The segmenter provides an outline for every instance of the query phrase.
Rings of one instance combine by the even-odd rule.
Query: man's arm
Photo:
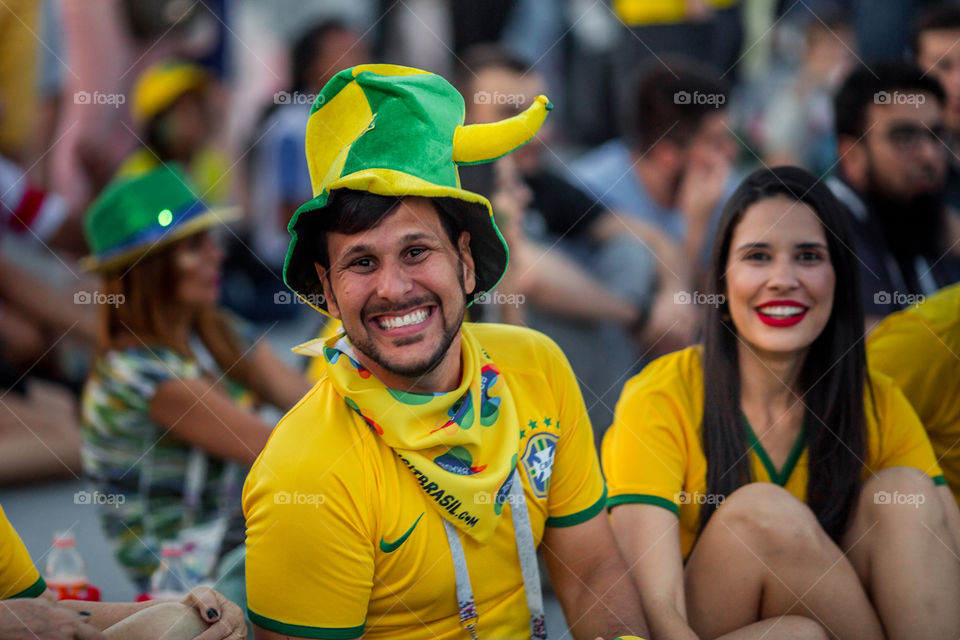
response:
[[[624,635],[635,635],[650,638],[641,608],[640,597],[617,547],[606,513],[603,512],[580,524],[568,527],[546,527],[541,547],[553,584],[574,637],[580,640],[593,640],[599,636],[608,640]]]

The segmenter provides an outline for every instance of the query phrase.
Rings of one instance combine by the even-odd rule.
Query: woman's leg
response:
[[[768,483],[751,483],[734,492],[716,512],[703,532],[688,560],[685,570],[685,584],[689,625],[703,638],[716,638],[766,619],[794,614],[808,617],[820,624],[831,637],[862,640],[883,639],[882,628],[853,567],[822,529],[809,508],[779,486]]]
[[[940,639],[945,638],[956,639],[960,634],[960,558],[953,538],[947,526],[945,510],[932,479],[917,469],[896,467],[880,471],[865,482],[852,523],[843,540],[847,555],[869,592],[889,637],[893,640],[912,638]]]
[[[797,615],[791,615],[766,619],[746,626],[717,638],[717,640],[829,640],[830,636],[822,626],[811,618]]]
[[[165,602],[141,610],[116,623],[104,631],[104,635],[110,640],[192,640],[205,631],[209,625],[203,621],[196,609],[177,602]]]

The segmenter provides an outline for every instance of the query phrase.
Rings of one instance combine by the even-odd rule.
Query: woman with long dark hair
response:
[[[704,343],[655,360],[626,385],[602,448],[613,528],[639,589],[654,636],[674,638],[956,638],[960,632],[960,513],[943,479],[922,425],[899,389],[887,377],[867,369],[857,267],[843,207],[810,173],[792,166],[754,171],[730,198],[720,221],[705,293],[691,299],[706,305]]]

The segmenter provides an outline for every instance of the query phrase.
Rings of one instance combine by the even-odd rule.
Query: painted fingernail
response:
[[[208,608],[206,612],[207,617],[211,619],[213,619],[219,617],[219,613],[213,608]]]
[[[82,616],[88,617],[92,615],[91,614],[89,611],[78,611],[77,613]]]

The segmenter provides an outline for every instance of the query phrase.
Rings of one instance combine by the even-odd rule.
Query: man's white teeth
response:
[[[791,306],[768,306],[760,309],[761,313],[768,316],[777,317],[789,317],[799,315],[805,312],[805,309],[801,307]]]
[[[380,326],[386,330],[398,328],[416,324],[424,321],[428,317],[429,313],[426,309],[421,309],[407,314],[401,317],[385,317],[378,319]]]

